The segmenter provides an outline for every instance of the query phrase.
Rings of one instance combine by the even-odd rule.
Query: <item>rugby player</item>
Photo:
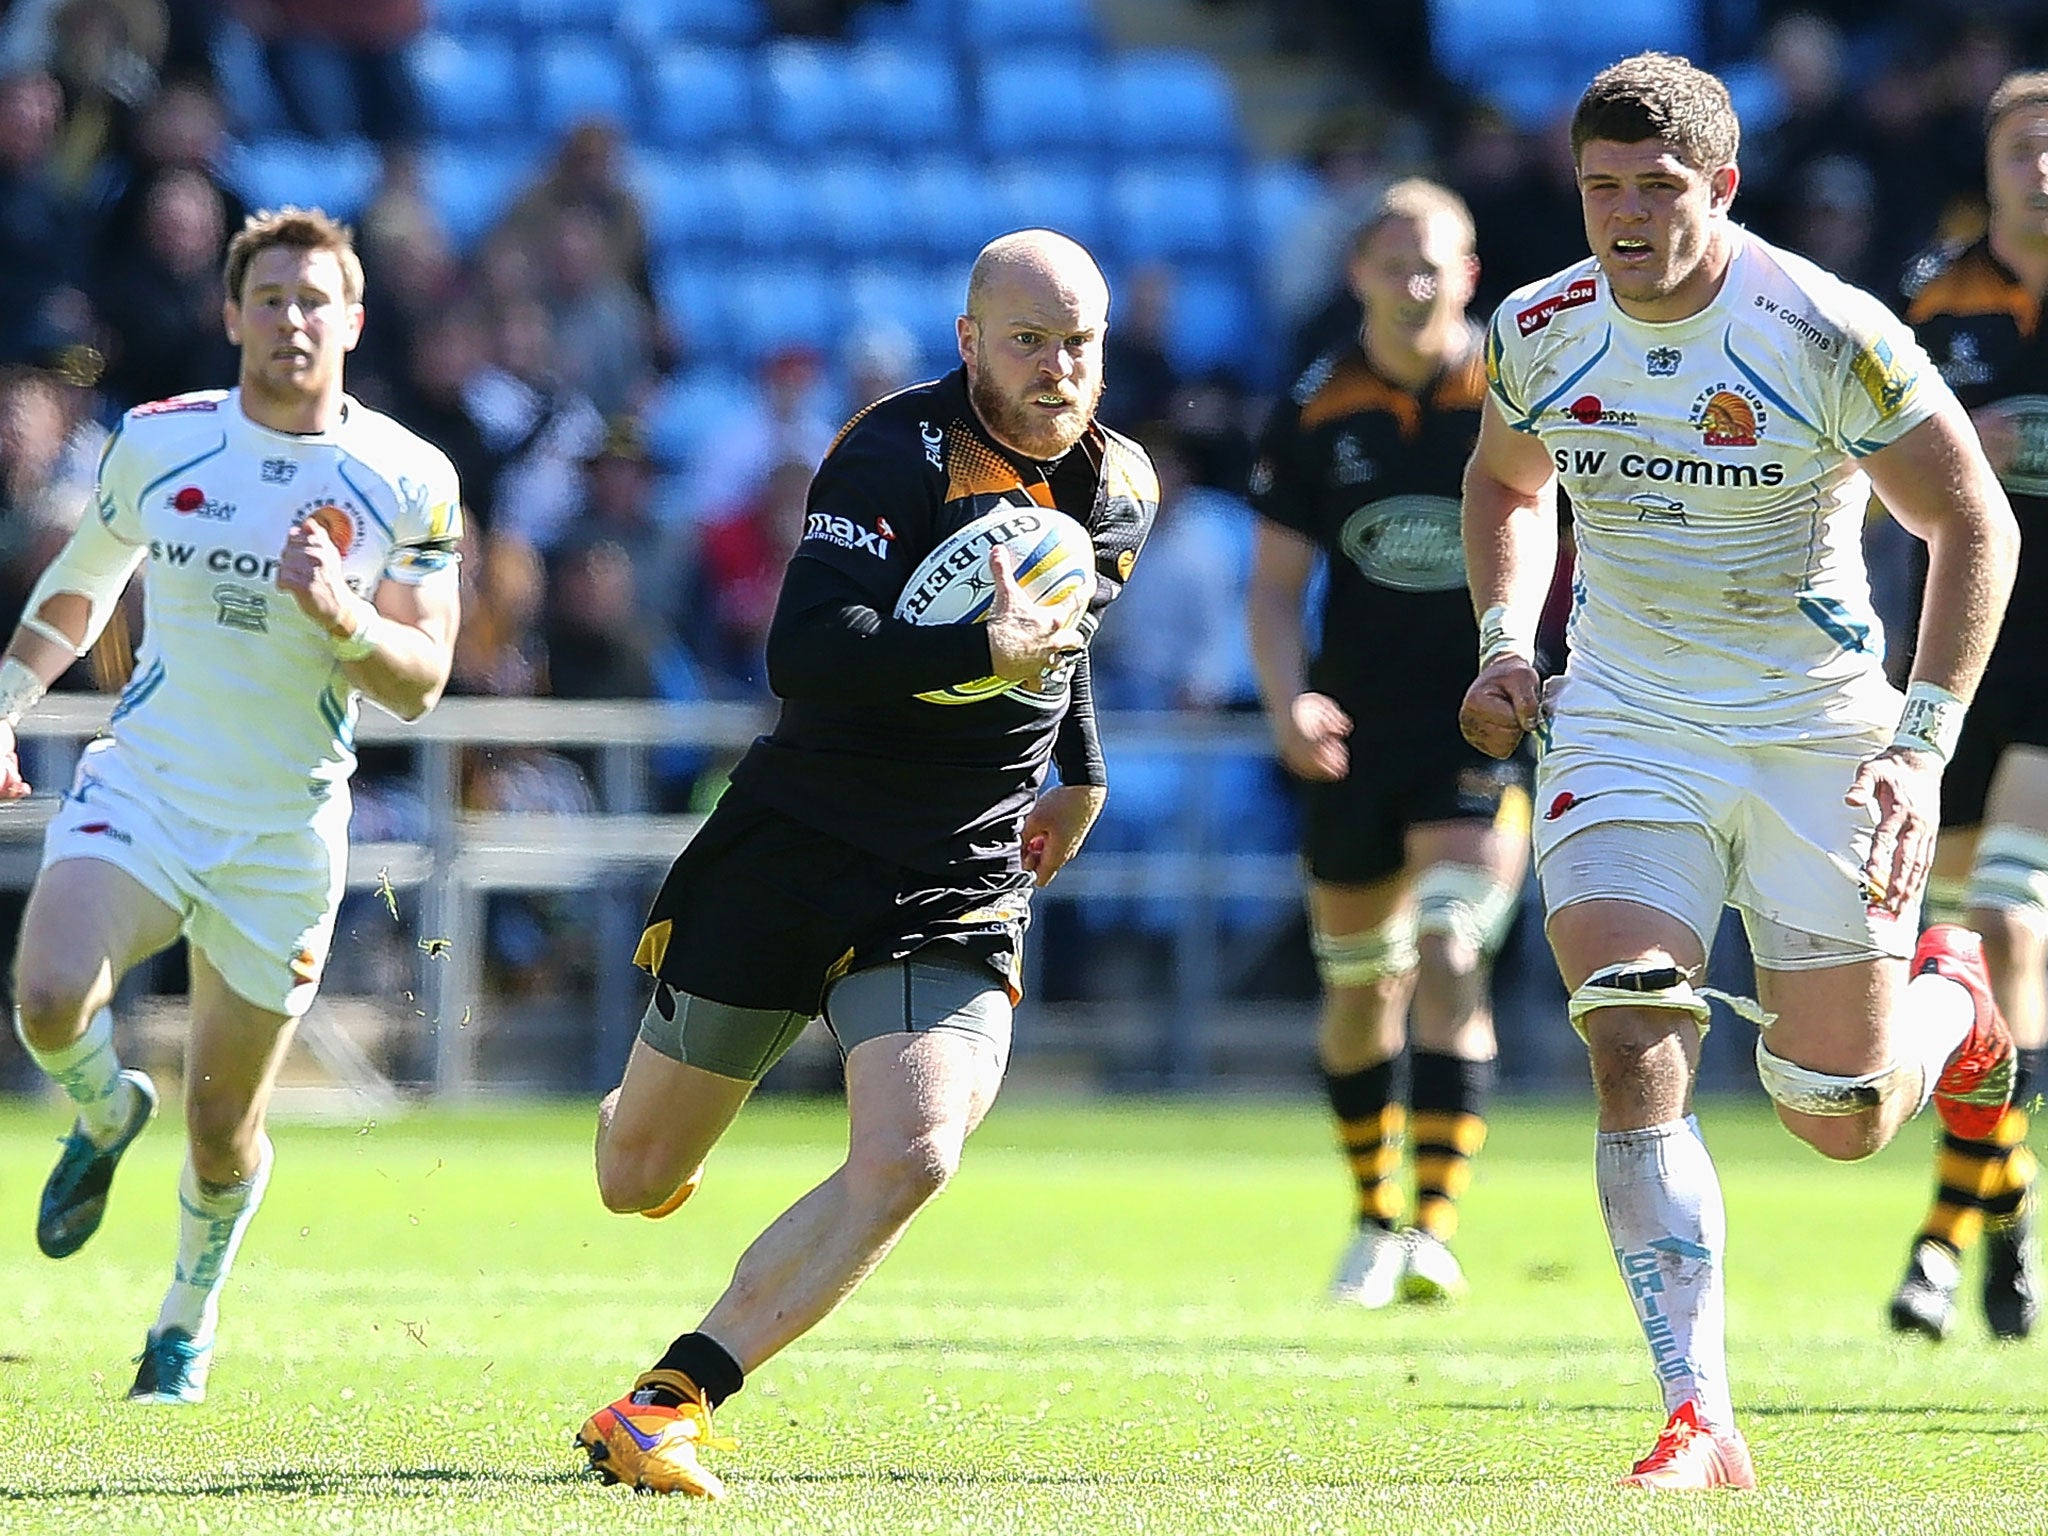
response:
[[[205,1396],[221,1291],[272,1172],[265,1106],[296,1024],[314,1000],[346,878],[353,727],[362,695],[408,720],[432,708],[448,679],[458,619],[459,494],[454,471],[441,451],[343,392],[343,362],[364,326],[362,270],[347,228],[314,209],[253,215],[228,245],[224,325],[240,352],[238,388],[192,393],[129,410],[102,454],[95,506],[40,579],[0,663],[0,799],[25,796],[13,728],[57,677],[94,643],[132,575],[146,563],[145,630],[136,669],[47,831],[43,866],[25,911],[15,971],[16,1027],[31,1056],[74,1103],[77,1120],[42,1194],[36,1240],[53,1259],[75,1254],[99,1229],[116,1165],[156,1112],[158,1093],[145,1072],[120,1065],[108,1005],[124,972],[182,935],[190,942],[191,1020],[184,1086],[188,1155],[180,1182],[175,1276],[145,1340],[131,1400],[191,1404]]]
[[[1356,1186],[1356,1230],[1329,1286],[1333,1300],[1376,1309],[1397,1299],[1448,1300],[1466,1287],[1450,1247],[1472,1159],[1485,1140],[1484,1100],[1496,1047],[1487,985],[1492,958],[1513,919],[1527,856],[1528,808],[1526,759],[1491,760],[1459,735],[1456,716],[1477,642],[1459,538],[1458,479],[1476,438],[1486,387],[1481,337],[1465,313],[1478,277],[1471,214],[1452,191],[1410,179],[1391,186],[1353,242],[1348,277],[1365,310],[1358,338],[1316,360],[1275,408],[1251,478],[1258,523],[1249,596],[1250,634],[1262,695],[1283,765],[1306,784],[1305,856],[1313,949],[1324,992],[1318,1047],[1327,1094]],[[1318,559],[1329,572],[1314,660],[1306,661],[1302,598]],[[1413,1143],[1416,1196],[1412,1225],[1401,1230],[1398,1173],[1404,1127]],[[1413,1017],[1406,1103],[1396,1093],[1395,1065],[1408,1043]]]
[[[1916,920],[1937,829],[1939,785],[2014,580],[2018,528],[1967,416],[1904,325],[1877,300],[1733,223],[1739,125],[1721,81],[1672,55],[1642,54],[1600,72],[1576,106],[1571,134],[1592,258],[1508,297],[1488,331],[1491,394],[1465,487],[1465,544],[1483,662],[1462,710],[1467,739],[1501,756],[1539,732],[1535,848],[1552,946],[1590,1052],[1599,1108],[1595,1177],[1613,1249],[1663,1391],[1667,1424],[1625,1481],[1659,1490],[1754,1486],[1725,1363],[1725,1217],[1717,1176],[1689,1103],[1708,997],[1695,983],[1725,904],[1741,912],[1757,968],[1758,1072],[1785,1126],[1831,1159],[1869,1156],[1932,1096],[1946,1126],[1964,1137],[1990,1134],[2011,1098],[2016,1053],[1989,986],[1976,933]],[[1898,522],[1927,543],[1928,575],[1915,664],[1904,699],[1888,684],[1861,554],[1861,519],[1872,486]],[[1529,643],[1555,558],[1554,495],[1571,493],[1578,560],[1567,671],[1545,700]]]
[[[844,1055],[850,1142],[844,1164],[773,1222],[743,1255],[726,1292],[619,1399],[588,1417],[576,1437],[600,1476],[645,1490],[719,1499],[725,1485],[697,1454],[711,1440],[711,1413],[771,1357],[820,1322],[861,1283],[957,1169],[964,1142],[992,1104],[1006,1067],[1031,895],[1076,854],[1107,795],[1084,642],[1132,569],[1158,504],[1158,481],[1142,449],[1095,422],[1109,293],[1091,256],[1067,237],[1034,229],[999,238],[979,253],[956,329],[962,368],[869,405],[844,428],[811,485],[804,536],[789,564],[767,647],[770,683],[784,702],[777,725],[743,757],[715,811],[675,863],[652,908],[637,956],[656,984],[621,1083],[600,1105],[596,1171],[601,1198],[612,1211],[667,1214],[695,1190],[705,1158],[763,1076],[812,1017],[823,1016]],[[912,569],[948,534],[1000,506],[1058,508],[1089,529],[1097,557],[1092,601],[1032,602],[1000,550],[987,557],[993,604],[987,623],[921,626],[891,616]],[[1021,686],[962,704],[918,697],[995,675]]]
[[[2041,302],[2048,293],[2048,71],[2011,75],[1993,95],[1986,110],[1989,228],[1985,237],[1917,262],[1908,275],[1906,317],[1954,393],[1971,410],[1986,451],[2029,537],[2022,542],[2014,597],[1942,785],[1943,823],[1928,904],[1947,894],[1968,926],[1981,932],[1991,986],[2020,1051],[2014,1103],[1985,1138],[1945,1132],[1937,1147],[1935,1195],[1889,1310],[1893,1327],[1941,1339],[1952,1325],[1964,1254],[1981,1232],[1986,1250],[1979,1294],[1987,1324],[1998,1338],[2024,1338],[2038,1322],[2043,1284],[2036,1219],[2038,1162],[2026,1142],[2030,1091],[2041,1084],[2048,1033],[2048,558],[2038,544],[2048,533],[2048,359],[2040,329]]]

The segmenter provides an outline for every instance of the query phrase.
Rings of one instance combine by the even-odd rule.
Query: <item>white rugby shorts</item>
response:
[[[1547,916],[1579,900],[1620,899],[1651,907],[1686,922],[1709,951],[1724,905],[1741,912],[1754,958],[1765,969],[1812,969],[1912,953],[1917,934],[1918,903],[1898,917],[1871,911],[1861,875],[1877,819],[1874,809],[1848,806],[1843,799],[1861,762],[1887,744],[1895,722],[1871,720],[1860,732],[1843,733],[1837,720],[1813,740],[1752,739],[1643,710],[1569,676],[1553,695],[1548,740],[1536,770],[1534,850]],[[1625,836],[1628,823],[1646,828],[1635,849]],[[1603,833],[1574,849],[1574,838],[1597,826]]]
[[[261,1008],[297,1018],[311,1007],[330,948],[336,915],[346,882],[349,797],[343,789],[309,811],[305,826],[282,832],[256,833],[229,831],[189,818],[143,783],[110,740],[87,747],[73,784],[46,833],[42,868],[65,859],[90,858],[114,864],[181,915],[183,933],[237,995]]]

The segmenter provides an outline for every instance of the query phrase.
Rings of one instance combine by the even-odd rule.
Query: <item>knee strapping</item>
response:
[[[1516,914],[1518,890],[1500,881],[1492,871],[1473,865],[1447,862],[1429,865],[1418,878],[1416,932],[1450,938],[1468,946],[1489,959],[1503,942]]]
[[[1967,905],[2020,912],[2036,927],[2048,928],[2048,835],[2018,827],[1999,825],[1988,828],[1979,841],[1968,885]]]
[[[1770,1098],[1791,1110],[1818,1117],[1839,1118],[1861,1115],[1879,1106],[1888,1090],[1909,1067],[1895,1063],[1879,1071],[1854,1077],[1818,1073],[1791,1063],[1771,1052],[1760,1037],[1755,1048],[1758,1077]]]
[[[1311,947],[1322,982],[1328,988],[1366,987],[1386,978],[1406,975],[1418,966],[1415,916],[1404,912],[1377,927],[1357,933],[1334,935],[1317,930],[1311,934]]]
[[[1585,1036],[1584,1017],[1598,1009],[1608,1007],[1657,1008],[1689,1013],[1705,1035],[1712,1015],[1708,1000],[1720,1000],[1742,1017],[1765,1028],[1777,1018],[1753,1000],[1710,987],[1693,987],[1689,972],[1675,965],[1629,964],[1600,972],[1588,978],[1568,999],[1568,1017],[1579,1034]]]

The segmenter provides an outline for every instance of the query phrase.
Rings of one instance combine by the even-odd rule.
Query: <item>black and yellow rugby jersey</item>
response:
[[[1905,279],[1903,313],[1934,364],[1968,410],[1995,405],[2014,419],[2019,441],[2016,457],[2001,476],[2023,533],[2016,584],[1985,684],[1996,688],[2010,681],[2037,686],[2048,641],[2048,504],[2048,337],[2042,333],[2042,304],[1992,252],[1987,238],[1936,252],[1915,262]]]
[[[984,431],[969,401],[964,368],[941,379],[890,395],[855,416],[829,451],[810,489],[805,530],[785,578],[776,628],[785,632],[806,613],[853,604],[880,617],[836,645],[829,630],[813,630],[810,658],[798,683],[777,674],[777,640],[770,638],[770,677],[785,699],[774,731],[756,741],[732,773],[733,782],[760,801],[846,843],[917,870],[1017,868],[1019,824],[1046,775],[1058,739],[1063,776],[1094,753],[1086,657],[1067,680],[966,703],[936,704],[912,696],[919,691],[987,674],[987,645],[950,627],[922,630],[890,617],[913,569],[949,533],[1007,502],[1054,507],[1081,522],[1094,539],[1097,578],[1090,629],[1131,574],[1156,512],[1160,488],[1149,458],[1133,441],[1097,424],[1057,463],[1042,464],[1003,448]],[[859,654],[870,636],[874,656],[937,658],[954,673],[876,688]],[[1086,716],[1086,744],[1076,742],[1069,715]]]
[[[1276,406],[1264,433],[1251,479],[1252,504],[1260,515],[1311,540],[1326,553],[1329,576],[1320,640],[1309,668],[1309,686],[1358,708],[1455,711],[1476,670],[1477,630],[1467,590],[1460,529],[1461,480],[1477,436],[1486,383],[1483,352],[1475,337],[1467,352],[1418,393],[1381,378],[1357,341],[1326,354],[1308,369]]]

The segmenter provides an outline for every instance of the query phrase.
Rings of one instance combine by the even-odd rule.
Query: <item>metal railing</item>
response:
[[[413,893],[421,939],[434,941],[422,969],[418,1003],[431,1031],[431,1081],[437,1093],[460,1094],[475,1088],[478,1029],[468,1028],[484,992],[485,903],[493,892],[590,891],[600,955],[630,955],[638,933],[645,878],[671,861],[703,818],[650,813],[649,754],[654,748],[684,746],[737,754],[772,721],[772,709],[748,704],[453,698],[410,726],[366,708],[358,729],[358,745],[410,747],[427,833],[418,842],[364,842],[350,848],[349,888]],[[1187,780],[1145,851],[1093,846],[1043,894],[1046,903],[1132,897],[1172,903],[1170,996],[1150,998],[1145,1077],[1170,1084],[1192,1082],[1204,1075],[1205,1025],[1222,988],[1219,905],[1241,897],[1290,904],[1298,898],[1298,870],[1292,854],[1232,852],[1218,848],[1206,774],[1269,751],[1264,728],[1249,718],[1120,714],[1103,722],[1113,764],[1145,754],[1173,760]],[[0,885],[22,888],[34,878],[40,839],[80,743],[104,727],[111,702],[105,695],[51,695],[19,726],[37,795],[0,810]],[[461,793],[462,754],[467,748],[591,749],[596,755],[599,812],[590,815],[464,812]],[[627,967],[602,963],[595,969],[595,1034],[602,1050],[622,1056],[639,1014],[642,990]],[[1043,964],[1042,945],[1027,950],[1030,982]]]

